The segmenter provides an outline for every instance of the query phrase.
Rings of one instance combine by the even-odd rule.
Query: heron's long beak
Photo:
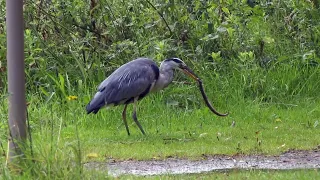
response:
[[[186,66],[182,66],[184,67],[181,67],[181,69],[185,74],[189,76],[193,79],[197,81],[199,80],[199,78],[191,69]]]

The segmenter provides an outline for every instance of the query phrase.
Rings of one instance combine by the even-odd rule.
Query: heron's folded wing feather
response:
[[[109,76],[106,80],[101,83],[99,87],[99,91],[104,94],[104,98],[105,102],[110,103],[115,103],[132,98],[137,97],[146,91],[147,88],[156,80],[155,77],[156,75],[154,71],[151,66],[151,63],[148,61],[140,61],[142,62],[129,63],[124,66],[122,66]]]

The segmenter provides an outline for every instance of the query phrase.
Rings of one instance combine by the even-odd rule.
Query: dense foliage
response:
[[[56,0],[48,1],[25,1],[25,48],[27,83],[28,93],[48,97],[54,92],[64,98],[71,94],[80,93],[88,87],[92,89],[114,69],[125,62],[141,56],[151,57],[158,61],[173,56],[180,57],[193,67],[202,77],[206,76],[219,81],[224,90],[232,87],[243,97],[261,98],[266,100],[304,94],[314,96],[320,90],[319,79],[320,45],[320,14],[318,1],[278,1],[264,0],[257,2],[249,0],[192,1],[188,0],[180,1],[169,0],[151,1],[140,1],[136,0],[124,1],[83,1],[79,0],[65,1]],[[0,23],[0,53],[1,79],[5,82],[6,53],[5,24],[5,9],[1,8],[0,12],[2,19]],[[3,0],[0,5],[5,5]],[[1,87],[6,85],[2,82]]]

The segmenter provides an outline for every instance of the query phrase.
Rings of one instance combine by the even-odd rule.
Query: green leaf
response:
[[[275,41],[273,38],[269,37],[264,37],[263,40],[264,42],[270,44],[270,43],[274,43]]]
[[[65,89],[65,80],[63,76],[59,73],[60,86],[59,84],[60,89],[65,96],[67,96]]]
[[[229,8],[223,7],[222,10],[223,12],[229,15],[230,15],[230,13],[228,9]]]

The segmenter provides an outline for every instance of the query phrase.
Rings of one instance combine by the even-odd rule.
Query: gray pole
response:
[[[9,103],[9,126],[10,134],[8,152],[7,162],[12,162],[17,157],[23,155],[23,149],[21,145],[25,144],[26,136],[26,110],[25,87],[24,58],[24,35],[23,12],[23,0],[6,0],[6,17],[7,39],[7,59],[8,81]]]

